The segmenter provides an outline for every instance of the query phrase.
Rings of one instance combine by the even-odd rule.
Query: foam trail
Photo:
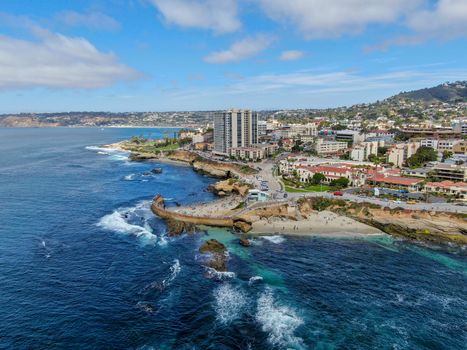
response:
[[[294,335],[295,330],[301,325],[303,324],[303,320],[297,315],[295,311],[287,306],[279,305],[274,299],[272,290],[268,288],[265,292],[263,292],[258,300],[256,318],[257,322],[261,325],[262,330],[268,334],[268,341],[274,346],[290,349],[301,349],[305,348],[302,339]]]
[[[177,259],[175,259],[173,264],[170,268],[170,276],[163,280],[162,284],[164,288],[168,287],[178,275],[179,274],[181,270],[181,266],[179,260]]]
[[[274,235],[270,236],[261,236],[261,238],[266,240],[272,243],[276,244],[280,244],[284,242],[285,242],[285,238],[283,236],[277,235]]]
[[[233,321],[239,318],[243,313],[247,303],[246,295],[240,288],[231,286],[231,285],[227,283],[223,284],[214,291],[216,317],[218,321],[225,325],[229,324]]]

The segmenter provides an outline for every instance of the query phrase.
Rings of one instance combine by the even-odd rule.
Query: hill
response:
[[[395,98],[402,98],[422,101],[427,102],[467,102],[467,81],[457,81],[459,82],[441,84],[435,87],[421,89],[407,92],[403,92],[393,97]]]

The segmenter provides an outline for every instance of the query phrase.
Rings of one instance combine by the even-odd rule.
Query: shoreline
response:
[[[365,236],[375,234],[384,234],[382,231],[374,227],[355,221],[355,220],[326,211],[309,214],[306,219],[297,221],[291,220],[274,218],[270,219],[262,219],[252,223],[252,229],[248,234],[269,234],[273,232],[277,234],[295,236],[302,236],[319,235],[324,236],[328,235],[333,236]]]

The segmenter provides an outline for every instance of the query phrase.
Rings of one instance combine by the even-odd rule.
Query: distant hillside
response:
[[[408,92],[403,92],[395,96],[395,98],[408,98],[410,99],[428,102],[467,102],[467,81],[457,81],[459,82],[441,84],[435,87],[416,90]]]

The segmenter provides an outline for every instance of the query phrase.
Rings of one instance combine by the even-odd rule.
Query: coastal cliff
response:
[[[191,151],[179,149],[177,150],[162,150],[152,149],[149,147],[143,147],[139,144],[132,143],[131,141],[125,141],[115,144],[107,145],[107,147],[123,150],[131,152],[129,158],[133,161],[172,161],[185,163],[192,166],[195,171],[215,177],[221,178],[240,177],[257,173],[257,171],[247,165],[243,165],[235,163],[230,163],[211,160],[203,157]]]

